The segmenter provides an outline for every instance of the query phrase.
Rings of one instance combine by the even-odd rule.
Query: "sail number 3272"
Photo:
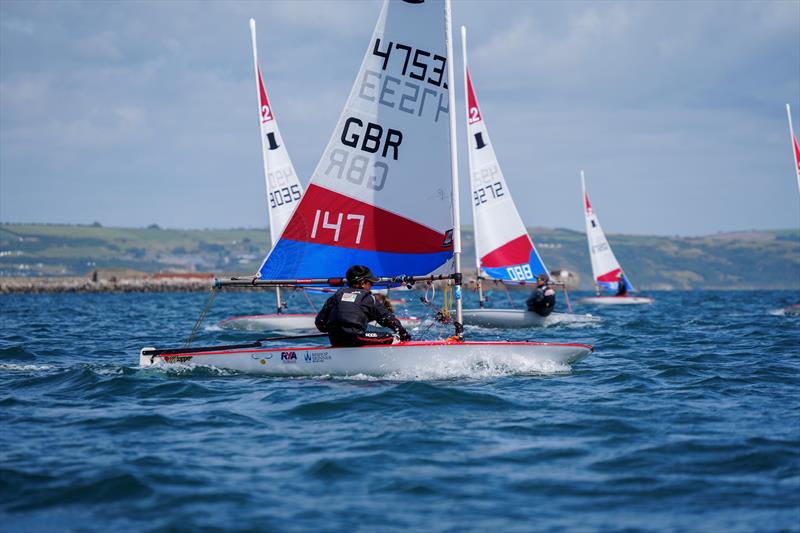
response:
[[[498,197],[504,196],[504,190],[501,182],[500,181],[478,188],[473,191],[474,206],[478,206]]]

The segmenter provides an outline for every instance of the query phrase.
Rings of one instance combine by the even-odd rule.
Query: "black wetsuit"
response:
[[[627,287],[623,278],[621,278],[618,282],[618,290],[616,296],[626,296],[627,294]]]
[[[315,325],[319,331],[327,333],[333,346],[358,346],[378,344],[392,344],[394,337],[388,333],[375,333],[366,331],[367,322],[375,321],[382,326],[390,328],[395,331],[401,333],[401,338],[408,335],[396,317],[385,308],[383,304],[377,302],[371,292],[365,289],[348,287],[340,289],[327,300],[315,319]]]
[[[551,314],[556,303],[555,291],[547,286],[542,286],[536,288],[526,302],[528,310],[536,313],[541,316],[545,317]]]

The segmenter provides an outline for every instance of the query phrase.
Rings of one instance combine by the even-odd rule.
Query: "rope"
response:
[[[197,320],[193,329],[189,336],[186,340],[184,348],[188,348],[190,347],[198,332],[202,323],[216,298],[218,291],[216,287],[212,287],[211,294],[208,299],[200,315]]]
[[[562,286],[569,313],[570,312],[571,314],[573,311],[569,297],[567,289],[566,284]]]
[[[510,292],[507,285],[505,283],[501,283],[505,291],[510,305],[512,309],[516,309],[516,307],[511,297]]]

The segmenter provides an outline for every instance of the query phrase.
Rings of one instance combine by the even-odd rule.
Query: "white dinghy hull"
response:
[[[578,304],[601,305],[627,305],[650,304],[654,303],[654,299],[646,297],[622,296],[597,296],[595,297],[588,297],[579,300]]]
[[[316,330],[315,322],[316,314],[273,314],[257,315],[233,317],[222,321],[218,324],[220,328],[227,329],[253,331],[288,330]],[[405,328],[412,328],[420,325],[421,319],[410,317],[397,317]]]
[[[520,328],[545,327],[563,323],[597,323],[600,319],[591,315],[583,315],[553,312],[545,318],[533,312],[525,310],[501,309],[464,309],[463,314],[463,324],[469,325],[493,328]]]
[[[506,368],[515,371],[541,371],[552,365],[556,367],[573,364],[589,356],[594,349],[589,345],[528,342],[469,342],[451,343],[444,341],[411,341],[389,346],[345,347],[318,346],[314,347],[222,349],[215,351],[199,351],[194,353],[154,354],[155,348],[143,348],[140,353],[140,366],[145,367],[193,364],[249,373],[280,376],[329,375],[349,376],[358,375],[384,376],[395,373],[418,373],[424,375],[438,372],[484,366]]]

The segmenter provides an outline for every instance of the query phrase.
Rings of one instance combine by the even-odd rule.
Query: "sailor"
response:
[[[618,286],[616,296],[620,297],[627,296],[627,288],[623,273],[621,271],[618,275]]]
[[[348,287],[340,289],[326,301],[316,318],[315,323],[318,330],[328,334],[332,346],[358,346],[391,344],[395,343],[395,337],[389,333],[366,332],[367,322],[373,321],[396,332],[401,342],[411,340],[411,336],[392,313],[388,311],[382,303],[378,302],[370,290],[373,282],[378,280],[367,266],[355,265],[347,269],[346,276]]]
[[[549,277],[546,273],[542,273],[537,278],[537,286],[529,297],[526,302],[528,310],[536,313],[543,317],[545,317],[551,314],[556,303],[555,290],[548,286]]]

